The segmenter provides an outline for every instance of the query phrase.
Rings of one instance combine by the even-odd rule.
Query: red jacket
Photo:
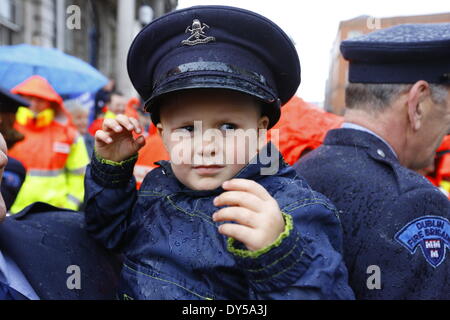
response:
[[[281,108],[281,116],[279,121],[268,133],[268,139],[275,143],[275,144],[283,156],[286,162],[292,165],[306,152],[313,150],[321,145],[328,131],[332,129],[339,128],[343,122],[343,117],[327,112],[313,105],[306,102],[295,95],[288,103]],[[278,132],[279,139],[277,142],[275,130]]]

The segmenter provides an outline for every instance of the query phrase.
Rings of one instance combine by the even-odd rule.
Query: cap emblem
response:
[[[191,36],[187,39],[182,41],[181,44],[185,45],[194,46],[198,44],[204,44],[216,40],[215,37],[210,36],[206,36],[205,29],[209,29],[210,27],[204,23],[202,24],[198,19],[194,19],[192,25],[193,26],[188,26],[185,31],[185,33],[191,33]]]

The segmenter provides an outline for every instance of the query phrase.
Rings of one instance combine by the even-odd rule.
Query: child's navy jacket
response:
[[[170,163],[164,161],[147,175],[139,191],[135,188],[135,181],[132,175],[135,157],[119,164],[94,157],[88,168],[85,180],[86,194],[86,218],[88,229],[94,237],[108,248],[124,253],[124,260],[118,294],[120,299],[351,299],[355,296],[348,285],[347,271],[341,255],[342,245],[342,231],[335,207],[322,195],[311,190],[303,178],[297,176],[294,170],[285,163],[277,151],[279,164],[278,171],[272,175],[261,175],[260,171],[264,166],[259,156],[254,164],[248,164],[234,177],[253,180],[262,185],[277,200],[286,222],[286,229],[271,246],[254,252],[248,251],[243,244],[220,234],[217,229],[219,223],[213,222],[212,215],[219,209],[213,205],[213,199],[224,191],[221,187],[210,191],[193,191],[181,184],[173,174]]]

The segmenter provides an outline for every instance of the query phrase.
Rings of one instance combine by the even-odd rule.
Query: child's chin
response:
[[[221,186],[223,182],[223,181],[216,180],[214,181],[203,181],[199,180],[201,181],[195,181],[193,184],[192,182],[190,188],[194,190],[213,190]]]

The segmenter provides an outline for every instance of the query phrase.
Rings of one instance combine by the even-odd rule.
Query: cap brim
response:
[[[273,127],[278,121],[280,117],[280,101],[271,94],[259,86],[256,85],[244,80],[228,77],[213,75],[206,75],[198,76],[197,75],[183,78],[179,78],[171,82],[165,84],[154,90],[153,94],[145,103],[145,110],[151,114],[152,121],[156,124],[159,122],[158,101],[164,96],[170,93],[187,90],[204,89],[216,89],[231,90],[247,94],[254,97],[258,100],[265,104],[262,111],[264,115],[268,116],[269,120],[269,128]]]
[[[0,112],[12,112],[12,113],[16,112],[19,107],[22,106],[29,107],[29,102],[17,95],[10,92],[10,91],[0,87]]]

